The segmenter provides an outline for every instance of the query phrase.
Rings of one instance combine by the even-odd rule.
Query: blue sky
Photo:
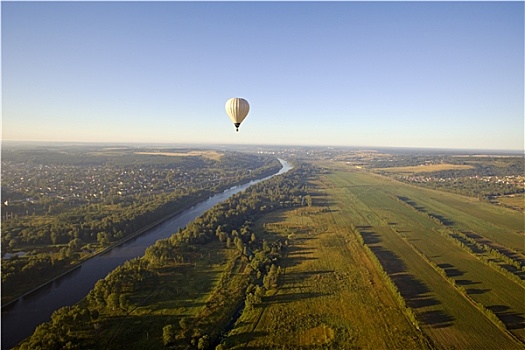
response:
[[[2,2],[2,138],[6,140],[182,143],[209,144],[277,144],[391,147],[413,147],[524,150],[524,2],[154,2]],[[237,134],[224,109],[224,104],[230,97],[244,97],[250,102],[251,110]]]

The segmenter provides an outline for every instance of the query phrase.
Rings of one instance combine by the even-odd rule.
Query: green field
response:
[[[245,264],[240,261],[238,252],[232,249],[226,249],[223,242],[215,241],[199,248],[191,254],[190,263],[184,264],[167,264],[158,270],[161,288],[147,289],[142,293],[131,293],[129,301],[130,309],[117,315],[112,312],[100,314],[95,332],[89,331],[82,345],[95,349],[157,349],[166,348],[162,341],[163,337],[163,327],[167,325],[175,325],[181,342],[171,347],[173,349],[187,349],[189,344],[185,339],[193,337],[199,338],[202,334],[215,335],[229,323],[230,316],[243,300],[243,292],[249,280],[248,275],[244,273]],[[180,325],[183,318],[187,324],[185,334]]]
[[[379,273],[360,245],[355,235],[346,226],[339,210],[331,207],[335,212],[325,211],[326,205],[273,213],[257,223],[257,236],[289,235],[291,242],[287,255],[280,264],[285,268],[278,291],[264,298],[261,304],[252,311],[244,313],[228,336],[226,343],[232,349],[273,349],[322,348],[345,349],[357,348],[380,349],[420,349],[429,348],[427,341],[410,321],[404,310],[387,287],[384,276]],[[318,202],[324,199],[318,195],[314,200]]]
[[[449,226],[462,230],[474,231],[488,240],[495,238],[507,247],[523,253],[523,217],[521,213],[493,206],[464,197],[416,188],[363,172],[337,171],[326,177],[326,184],[330,187],[329,192],[347,215],[349,222],[356,226],[367,243],[376,255],[422,323],[425,331],[439,347],[513,348],[518,344],[504,331],[499,328],[472,304],[473,300],[494,312],[512,334],[521,341],[525,340],[524,324],[525,306],[523,285],[514,282],[439,233],[447,228],[392,199],[392,195],[409,198],[423,211],[441,217]],[[433,268],[429,261],[445,270],[445,274],[466,290],[468,298]],[[491,334],[490,341],[485,335]]]
[[[505,262],[489,257],[486,252],[471,253],[450,237],[454,230],[475,234],[478,240],[495,247],[518,262],[524,262],[523,217],[521,213],[466,197],[410,186],[359,170],[337,169],[332,166],[332,172],[322,177],[316,185],[317,194],[313,198],[313,207],[276,213],[263,219],[259,225],[259,233],[282,235],[294,233],[288,256],[282,262],[285,272],[280,289],[274,295],[265,297],[260,305],[251,312],[243,314],[229,335],[227,344],[233,348],[287,348],[314,347],[383,349],[390,348],[487,349],[521,349],[525,340],[525,292],[522,273],[512,280],[498,269]],[[358,234],[376,257],[417,319],[413,325],[410,321],[410,315],[387,287],[385,280],[359,243]],[[496,267],[492,266],[484,258],[491,260]],[[403,198],[409,205],[395,198]]]
[[[523,212],[525,209],[525,194],[515,194],[517,195],[512,195],[499,197],[497,198],[497,202],[499,202],[507,206],[519,209]]]
[[[412,174],[429,173],[438,171],[449,170],[458,170],[471,169],[474,167],[471,165],[445,164],[428,164],[430,165],[407,166],[399,167],[383,168],[379,168],[376,170],[381,170],[390,173]]]

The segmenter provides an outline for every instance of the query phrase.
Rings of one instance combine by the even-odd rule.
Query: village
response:
[[[7,161],[2,161],[2,219],[33,214],[51,214],[58,213],[66,208],[89,204],[104,203],[114,204],[133,201],[134,196],[148,196],[188,189],[197,190],[218,186],[244,175],[241,171],[227,171],[223,169],[203,168],[183,166],[169,168],[153,166],[131,165],[125,167],[110,165],[82,166],[49,164],[45,165]]]
[[[404,181],[418,183],[441,182],[449,182],[462,180],[463,181],[467,180],[478,181],[488,183],[507,185],[515,186],[519,188],[525,188],[525,176],[521,175],[493,176],[467,176],[462,179],[455,178],[451,177],[441,177],[425,175],[410,175],[401,177]]]

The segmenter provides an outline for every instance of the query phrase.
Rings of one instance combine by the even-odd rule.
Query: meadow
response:
[[[211,335],[216,330],[214,335],[228,324],[230,317],[242,303],[243,298],[242,294],[248,283],[250,277],[244,273],[244,268],[237,250],[227,249],[221,241],[215,241],[203,246],[199,246],[190,255],[189,262],[185,264],[166,264],[157,270],[159,277],[158,286],[155,290],[147,289],[141,293],[134,293],[127,303],[133,306],[116,318],[114,313],[101,314],[98,321],[105,326],[96,331],[94,349],[156,349],[165,347],[163,340],[163,325],[176,325],[176,337],[180,342],[179,346],[173,345],[173,348],[185,349],[189,345],[182,339],[191,338],[201,339],[203,333],[198,329],[206,329],[206,334]]]
[[[341,164],[323,163],[326,174],[313,183],[313,206],[271,214],[259,221],[257,235],[285,235],[292,238],[289,251],[282,261],[285,271],[278,291],[273,295],[265,297],[257,308],[243,314],[227,338],[227,344],[233,348],[361,348],[372,349],[385,348],[488,349],[521,349],[525,340],[525,313],[523,273],[523,217],[522,213],[471,198],[408,185]],[[520,268],[509,269],[509,261]]]
[[[433,164],[413,166],[394,167],[384,168],[377,168],[376,170],[384,171],[389,173],[404,174],[410,174],[429,173],[438,171],[449,170],[460,170],[471,169],[475,168],[471,165],[453,164],[449,164],[443,163],[445,164]]]
[[[461,246],[458,241],[449,237],[456,231],[474,233],[486,242],[502,247],[521,263],[523,256],[523,217],[521,213],[460,196],[406,185],[365,172],[345,169],[333,172],[325,178],[325,183],[336,202],[343,203],[342,207],[350,221],[379,260],[400,291],[407,303],[414,311],[424,330],[438,347],[514,348],[518,346],[516,339],[524,342],[524,319],[525,311],[523,283],[519,283],[503,274],[484,259]],[[410,202],[413,206],[407,206],[395,200],[396,196]],[[492,258],[494,264],[506,264]],[[491,334],[490,341],[485,334]]]
[[[273,213],[257,222],[255,228],[256,235],[269,240],[279,236],[289,237],[290,247],[280,263],[283,269],[278,289],[262,298],[262,302],[250,312],[244,312],[226,338],[227,349],[282,349],[319,348],[342,349],[358,348],[377,349],[421,349],[430,348],[427,340],[406,315],[404,306],[399,303],[388,287],[385,278],[376,268],[361,246],[356,236],[345,223],[344,214],[334,205],[328,205],[330,198],[321,193],[315,196],[313,200],[317,205]]]
[[[155,152],[135,152],[135,154],[150,155],[154,155],[174,157],[187,157],[191,156],[195,157],[201,157],[213,160],[219,161],[223,154],[218,152],[214,150],[205,150],[201,151],[197,150],[189,150],[184,152],[163,152],[159,151]]]
[[[517,194],[515,195],[511,195],[498,198],[498,201],[503,204],[509,207],[515,207],[522,211],[525,211],[525,195],[523,194]]]

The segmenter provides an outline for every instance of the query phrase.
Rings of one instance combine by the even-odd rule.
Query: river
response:
[[[1,325],[1,349],[11,348],[32,334],[39,324],[49,321],[52,313],[62,307],[73,305],[85,297],[99,279],[103,278],[110,272],[128,260],[144,255],[146,248],[154,244],[157,240],[169,237],[181,227],[185,227],[192,221],[217,204],[255,184],[290,170],[292,166],[286,161],[279,159],[283,167],[275,174],[258,180],[254,180],[246,184],[233,187],[213,196],[154,227],[146,231],[142,234],[105,253],[94,257],[82,263],[81,267],[24,297],[9,306],[2,308]]]

